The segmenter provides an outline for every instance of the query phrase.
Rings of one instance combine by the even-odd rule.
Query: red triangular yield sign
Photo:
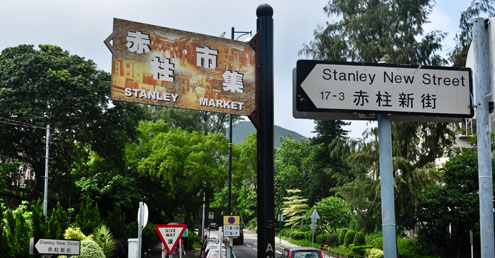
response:
[[[171,255],[177,246],[178,242],[183,234],[188,225],[183,224],[166,224],[168,225],[160,224],[156,224],[155,228],[169,255]]]

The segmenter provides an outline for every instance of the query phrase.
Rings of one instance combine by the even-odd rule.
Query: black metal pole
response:
[[[228,215],[232,215],[231,203],[232,181],[232,129],[233,131],[232,124],[232,114],[229,114],[229,141],[228,148],[229,152],[228,173],[229,173],[228,178]],[[234,40],[234,36],[235,32],[234,27],[232,27],[231,32],[231,39]]]
[[[260,66],[259,73],[255,76],[259,76],[260,86],[259,116],[260,120],[260,126],[257,133],[257,157],[258,165],[257,174],[258,190],[257,195],[258,205],[257,209],[258,213],[258,258],[275,258],[274,199],[274,168],[273,127],[274,120],[273,91],[273,8],[267,4],[260,4],[257,9],[257,29],[259,37],[259,42],[256,49],[259,53],[259,61],[256,62]]]

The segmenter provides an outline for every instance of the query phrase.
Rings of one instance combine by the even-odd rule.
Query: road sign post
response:
[[[313,232],[312,233],[312,247],[314,247],[314,236],[316,228],[316,223],[317,221],[320,217],[316,209],[314,209],[310,217],[311,217],[311,221],[310,228],[311,228]]]
[[[479,194],[480,220],[480,238],[481,258],[495,257],[494,242],[493,202],[492,163],[490,129],[489,102],[494,92],[489,90],[490,80],[489,68],[490,60],[488,59],[489,55],[488,36],[486,30],[486,24],[484,19],[480,18],[475,18],[472,27],[475,67],[475,80],[476,94],[475,98],[477,130],[478,160]],[[492,82],[495,78],[491,78]]]
[[[275,252],[274,197],[274,171],[273,126],[273,47],[273,10],[271,6],[267,4],[258,5],[257,12],[256,61],[257,66],[256,73],[256,80],[259,85],[259,94],[257,94],[257,117],[250,116],[250,119],[255,121],[255,125],[257,129],[257,177],[258,183],[257,200],[258,222],[258,258],[275,258]]]

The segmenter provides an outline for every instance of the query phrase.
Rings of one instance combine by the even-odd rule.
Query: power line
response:
[[[26,123],[4,118],[0,118],[0,123],[5,124],[12,125],[16,126],[29,127],[37,129],[41,129],[46,130],[46,127],[43,127]]]

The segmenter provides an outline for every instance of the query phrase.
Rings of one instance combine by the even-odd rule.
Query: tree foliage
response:
[[[161,120],[155,122],[140,122],[138,129],[140,133],[137,142],[129,145],[127,149],[127,159],[131,170],[136,170],[139,174],[148,178],[150,184],[156,185],[154,196],[148,196],[147,204],[153,203],[156,205],[148,205],[152,209],[157,209],[153,213],[150,209],[150,214],[161,214],[162,218],[172,221],[175,216],[191,217],[203,202],[203,192],[209,200],[215,192],[223,185],[227,170],[224,168],[227,149],[227,140],[223,135],[214,133],[206,135],[195,131],[187,132],[180,128],[171,128]],[[184,204],[177,207],[177,203]]]
[[[463,245],[465,250],[469,250],[468,243],[464,240],[469,238],[469,231],[479,232],[479,196],[477,154],[476,152],[464,152],[452,158],[445,164],[442,176],[442,184],[433,185],[423,191],[423,197],[420,204],[420,211],[417,218],[421,225],[421,229],[420,236],[424,243],[432,243],[439,249],[445,248],[447,250],[453,246]],[[451,234],[446,230],[451,227]]]
[[[331,232],[336,232],[336,229],[349,226],[351,222],[352,218],[351,205],[344,200],[338,197],[331,196],[321,200],[321,201],[313,208],[317,210],[320,217],[319,224],[324,227],[326,231]]]
[[[287,192],[292,195],[286,198],[283,204],[282,213],[285,218],[285,225],[293,228],[301,225],[305,216],[305,214],[309,207],[307,204],[307,199],[305,199],[300,196],[301,190],[297,189],[288,189]]]
[[[338,0],[329,2],[324,8],[329,17],[336,19],[315,30],[315,39],[303,48],[302,53],[319,59],[376,63],[386,56],[387,62],[401,64],[430,65],[441,65],[447,62],[438,54],[442,47],[441,42],[446,33],[434,31],[424,35],[423,27],[428,21],[427,17],[432,8],[432,0],[410,1],[368,1],[362,0],[352,1]],[[432,162],[446,153],[447,148],[453,143],[453,133],[446,123],[393,123],[392,130],[397,217],[397,225],[407,227],[414,226],[414,211],[417,211],[418,197],[417,193],[435,178],[432,168]],[[376,131],[372,131],[371,140],[362,144],[360,149],[349,157],[348,164],[352,164],[353,177],[358,180],[351,181],[340,187],[340,192],[356,209],[358,213],[363,212],[360,226],[372,231],[380,223],[379,208],[378,153]]]
[[[16,47],[6,48],[0,54],[0,122],[0,155],[12,158],[31,165],[36,175],[35,200],[41,191],[42,193],[45,157],[45,126],[51,125],[50,163],[51,185],[69,189],[73,186],[68,172],[70,165],[82,155],[86,149],[79,146],[90,146],[116,165],[122,164],[122,151],[127,139],[133,135],[135,116],[138,106],[119,103],[110,104],[109,98],[110,74],[97,70],[95,63],[79,56],[70,54],[59,47],[51,45],[41,45],[36,49],[30,45],[21,45]]]

